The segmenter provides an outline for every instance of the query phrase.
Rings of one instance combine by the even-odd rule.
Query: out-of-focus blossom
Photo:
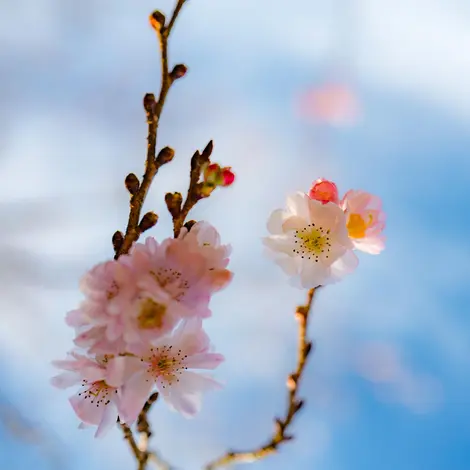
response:
[[[210,340],[202,328],[202,320],[197,318],[183,321],[173,333],[162,338],[150,344],[144,344],[138,345],[130,351],[137,357],[126,357],[126,361],[133,363],[132,367],[135,371],[123,386],[122,409],[126,419],[131,422],[135,420],[154,387],[156,387],[170,407],[178,411],[187,417],[192,417],[199,411],[203,392],[211,389],[220,388],[220,384],[210,377],[191,371],[191,369],[215,369],[224,359],[221,354],[210,352]]]
[[[353,245],[348,235],[345,214],[337,204],[330,202],[325,204],[310,198],[307,194],[299,192],[287,198],[287,210],[278,209],[270,216],[267,227],[272,236],[264,238],[264,244],[273,252],[275,261],[290,276],[293,284],[303,288],[311,288],[336,282],[346,275],[350,273],[357,267],[358,259],[352,251]]]
[[[309,192],[309,196],[310,198],[321,202],[325,204],[331,202],[337,204],[339,203],[338,190],[336,184],[332,182],[322,178],[315,181],[312,185],[312,187]]]
[[[299,105],[299,110],[302,117],[312,119],[319,122],[337,126],[352,125],[357,121],[360,113],[360,106],[359,101],[355,92],[348,84],[343,83],[327,83],[320,86],[313,88],[301,95]]]
[[[385,237],[382,233],[385,227],[386,216],[382,209],[382,204],[380,198],[376,196],[360,190],[350,190],[345,195],[341,202],[341,206],[347,215],[347,227],[349,235],[356,249],[372,254],[378,254],[385,248]]]
[[[125,369],[126,363],[124,357],[97,356],[92,358],[72,352],[69,360],[57,361],[52,362],[55,366],[66,371],[52,378],[51,382],[55,387],[65,388],[82,383],[78,393],[69,399],[75,412],[84,425],[94,425],[98,426],[94,437],[102,437],[116,422],[120,401],[119,388],[125,380]]]

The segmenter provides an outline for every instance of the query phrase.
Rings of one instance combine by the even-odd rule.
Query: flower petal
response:
[[[144,370],[136,373],[129,378],[123,386],[121,390],[121,398],[119,406],[119,413],[127,423],[134,422],[137,418],[145,403],[149,396],[154,385],[153,381]]]
[[[59,388],[64,389],[77,384],[80,380],[80,375],[74,372],[65,372],[51,378],[51,384],[55,387]]]
[[[104,436],[113,426],[116,422],[118,416],[117,411],[116,405],[111,401],[108,405],[104,406],[104,410],[102,414],[101,420],[99,424],[95,434],[95,438],[100,438]]]
[[[197,369],[214,369],[220,365],[224,361],[224,357],[222,354],[214,353],[200,353],[190,356],[185,359],[184,363],[188,368]]]

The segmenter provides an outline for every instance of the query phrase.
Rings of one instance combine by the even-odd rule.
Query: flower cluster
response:
[[[359,250],[372,254],[379,254],[384,248],[385,237],[382,233],[385,227],[385,215],[381,207],[381,202],[378,197],[360,190],[349,190],[340,201],[336,185],[331,181],[320,179],[315,181],[308,194],[299,192],[287,198],[287,210],[279,209],[273,212],[268,221],[267,228],[271,235],[264,238],[264,244],[270,249],[275,261],[291,278],[292,284],[302,288],[312,288],[336,282],[356,269],[359,260],[353,250]]]
[[[190,418],[199,410],[202,392],[219,387],[218,383],[210,377],[192,371],[199,369],[214,369],[224,360],[222,355],[212,352],[209,339],[202,327],[202,320],[212,315],[208,305],[212,295],[230,282],[232,274],[227,268],[231,248],[221,244],[219,235],[213,226],[201,221],[189,230],[183,228],[177,239],[167,239],[160,243],[150,237],[143,243],[135,243],[128,255],[123,255],[117,260],[103,262],[89,271],[81,280],[81,289],[85,297],[79,308],[68,313],[66,321],[76,332],[75,343],[77,350],[70,353],[69,360],[55,361],[54,365],[66,371],[51,379],[54,385],[61,388],[80,384],[80,391],[69,400],[82,425],[97,425],[96,437],[101,435],[115,423],[118,416],[122,422],[132,425],[155,386],[169,406]]]

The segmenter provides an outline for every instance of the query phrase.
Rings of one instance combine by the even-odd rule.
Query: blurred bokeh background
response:
[[[294,190],[308,190],[312,181],[321,176],[336,181],[342,193],[353,187],[381,195],[388,218],[386,251],[379,256],[361,255],[357,273],[318,294],[310,334],[317,344],[300,393],[308,403],[292,427],[297,440],[282,447],[279,454],[245,468],[260,470],[470,470],[470,343],[469,294],[470,256],[468,210],[470,175],[470,3],[465,0],[190,0],[178,21],[170,45],[171,62],[186,62],[190,73],[172,88],[160,125],[159,146],[174,146],[177,158],[159,173],[145,206],[161,215],[152,235],[161,238],[172,234],[163,198],[166,191],[186,191],[190,155],[214,139],[213,161],[232,166],[238,177],[234,187],[218,191],[196,208],[191,218],[208,220],[218,228],[225,242],[233,244],[233,285],[213,298],[214,317],[206,322],[214,343],[227,360],[217,373],[226,389],[206,396],[202,413],[190,422],[159,404],[150,413],[155,433],[153,443],[179,470],[195,470],[227,448],[248,448],[262,443],[271,431],[273,417],[285,409],[285,378],[295,362],[296,334],[294,306],[304,301],[305,293],[289,286],[283,273],[264,256],[261,242],[267,217]],[[94,264],[112,256],[111,235],[128,221],[128,196],[122,183],[128,172],[142,173],[146,144],[146,128],[142,95],[159,90],[159,50],[147,19],[151,10],[171,11],[171,0],[34,0],[2,0],[0,7],[0,206],[1,224],[0,247],[0,469],[130,470],[136,466],[117,428],[98,442],[89,431],[82,431],[66,399],[74,390],[62,391],[50,387],[51,360],[63,357],[72,344],[73,332],[64,325],[64,314],[79,302],[78,278]]]

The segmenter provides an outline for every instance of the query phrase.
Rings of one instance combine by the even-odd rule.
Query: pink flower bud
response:
[[[235,179],[235,174],[231,171],[231,167],[226,167],[221,169],[223,181],[222,186],[229,186],[233,183]]]
[[[215,185],[219,184],[221,170],[220,166],[216,163],[215,163],[208,165],[204,170],[204,182],[207,183],[211,183]]]
[[[203,174],[204,174],[204,183],[213,187],[220,186],[230,186],[234,182],[235,176],[230,167],[225,167],[221,168],[219,164],[214,163],[205,167]]]
[[[309,196],[311,199],[319,201],[325,204],[331,202],[339,204],[338,191],[336,184],[330,181],[320,178],[314,182],[312,188],[310,189]]]

